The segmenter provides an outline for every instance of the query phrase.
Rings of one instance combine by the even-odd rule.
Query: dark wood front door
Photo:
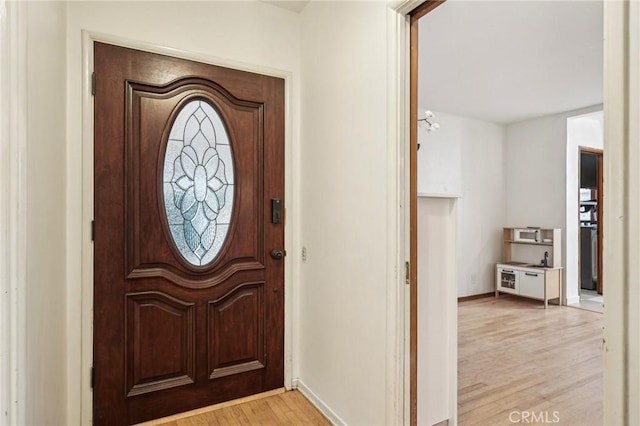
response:
[[[94,425],[131,424],[281,387],[284,381],[284,258],[284,224],[272,215],[272,205],[284,205],[284,80],[105,44],[94,44],[95,88],[94,136],[95,140],[94,335]]]

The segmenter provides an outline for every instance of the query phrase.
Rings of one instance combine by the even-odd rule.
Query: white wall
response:
[[[334,410],[339,422],[356,425],[385,424],[385,382],[387,266],[387,226],[391,219],[387,214],[387,37],[387,5],[383,2],[310,2],[302,12],[302,159],[302,242],[307,248],[308,259],[301,271],[300,304],[300,378],[318,397]]]
[[[116,36],[124,40],[145,43],[177,49],[199,57],[215,58],[238,67],[256,67],[279,70],[292,73],[288,103],[289,112],[287,134],[291,142],[287,160],[287,181],[290,186],[288,194],[298,194],[298,168],[299,118],[300,18],[295,13],[260,2],[106,2],[68,2],[67,46],[68,50],[67,72],[68,94],[67,190],[68,264],[68,314],[69,424],[78,424],[81,420],[80,406],[82,398],[82,421],[87,423],[91,417],[90,392],[81,393],[81,386],[87,389],[91,349],[91,336],[88,327],[82,328],[80,322],[90,323],[91,313],[89,304],[80,309],[83,294],[91,294],[92,288],[91,273],[87,275],[84,283],[82,272],[90,271],[91,259],[81,259],[81,249],[91,252],[88,229],[92,209],[92,198],[82,196],[91,192],[92,182],[88,178],[83,189],[83,164],[91,177],[92,153],[91,142],[83,143],[82,126],[83,116],[82,110],[83,86],[82,30]],[[291,197],[287,200],[289,224],[286,244],[288,250],[296,250],[297,232],[299,228],[298,199]],[[288,284],[297,285],[297,257],[291,256],[286,259],[293,270],[293,276],[288,276]],[[296,298],[296,288],[288,292],[290,298]],[[85,349],[85,358],[81,359],[80,346]],[[297,324],[294,311],[292,324]]]
[[[458,220],[457,205],[459,201],[453,198],[419,197],[418,202],[418,270],[417,369],[417,425],[430,426],[456,417],[457,405],[456,391],[457,379],[457,305],[456,294],[458,253],[457,240],[457,224]]]
[[[506,220],[504,189],[505,185],[503,156],[505,140],[505,131],[503,126],[475,119],[467,118],[435,111],[434,121],[440,124],[440,129],[428,133],[419,128],[418,135],[421,147],[418,153],[418,193],[458,196],[462,197],[459,201],[459,266],[458,297],[492,292],[494,288],[494,264],[501,259],[501,243],[502,229]]]
[[[58,2],[29,2],[27,8],[27,172],[27,258],[26,321],[27,375],[26,380],[26,423],[33,425],[56,425],[67,424],[66,329],[66,252],[65,201],[66,197],[65,154],[66,129],[65,114],[65,39],[66,5]]]
[[[564,227],[565,213],[565,194],[566,114],[559,114],[512,124],[507,127],[507,140],[505,152],[505,164],[507,215],[506,226],[531,226]]]
[[[418,153],[418,193],[440,195],[461,196],[463,184],[462,179],[462,148],[464,141],[463,135],[465,124],[471,121],[461,117],[440,112],[434,112],[435,116],[430,122],[440,124],[440,128],[435,131],[428,132],[422,127],[418,127],[418,142],[420,146]],[[424,117],[425,108],[419,108],[419,118]]]
[[[567,184],[566,180],[567,150],[567,118],[599,110],[601,106],[587,108],[538,118],[508,125],[506,131],[505,160],[505,172],[504,176],[506,185],[505,199],[507,216],[504,226],[542,226],[562,229],[562,250],[563,266],[566,265],[566,227],[567,213],[566,208]]]
[[[495,287],[495,263],[502,258],[502,231],[505,221],[506,199],[504,193],[504,187],[506,179],[504,172],[503,154],[505,139],[504,127],[498,125],[477,120],[468,120],[465,127],[465,143],[462,150],[463,182],[463,190],[459,208],[461,212],[460,235],[460,287],[457,295],[464,296],[492,292]]]
[[[604,115],[602,110],[597,112],[568,118],[567,123],[566,179],[566,255],[564,259],[566,282],[566,291],[567,303],[575,303],[579,301],[580,284],[579,279],[579,240],[578,205],[579,165],[580,147],[585,147],[602,149],[604,136]]]

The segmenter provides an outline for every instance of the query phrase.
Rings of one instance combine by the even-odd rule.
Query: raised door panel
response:
[[[159,292],[143,292],[126,295],[126,312],[125,321],[126,343],[126,385],[125,394],[130,397],[141,394],[183,385],[195,382],[195,307],[193,303],[184,302]]]
[[[265,368],[265,345],[263,297],[264,283],[251,283],[239,286],[235,289],[219,299],[209,303],[209,370],[211,379],[252,370]]]

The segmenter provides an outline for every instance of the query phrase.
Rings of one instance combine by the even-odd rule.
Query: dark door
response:
[[[272,215],[272,205],[284,204],[284,80],[105,44],[94,44],[96,82],[94,127],[95,149],[94,332],[94,423],[111,425],[135,423],[269,390],[283,386],[284,294],[283,223]]]

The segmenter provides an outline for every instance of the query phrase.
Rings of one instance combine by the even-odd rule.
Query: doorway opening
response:
[[[452,269],[446,261],[438,263],[440,275],[454,278],[452,299],[476,306],[472,316],[457,316],[453,323],[441,322],[441,333],[448,333],[455,340],[457,325],[468,327],[459,335],[461,346],[488,341],[481,333],[498,333],[508,322],[508,316],[523,317],[520,311],[525,310],[533,322],[566,312],[563,294],[569,284],[565,279],[565,238],[574,239],[567,234],[566,193],[566,118],[600,109],[602,101],[602,56],[595,55],[580,70],[594,70],[589,89],[562,90],[574,84],[576,74],[551,59],[543,64],[533,54],[560,48],[553,31],[539,32],[527,27],[529,22],[537,21],[542,28],[546,19],[575,23],[575,11],[588,23],[575,32],[595,35],[593,44],[602,39],[602,5],[556,4],[489,2],[447,2],[435,10],[433,6],[411,22],[411,230],[412,234],[411,279],[411,424],[421,424],[421,376],[426,369],[420,341],[428,331],[419,320],[419,314],[430,306],[420,306],[421,296],[435,286],[441,289],[440,296],[446,293],[443,278],[422,285],[423,271],[420,236],[424,229],[420,210],[422,196],[438,199],[449,198],[448,204],[435,200],[453,221],[454,230],[447,239],[440,239],[439,255],[453,251],[455,259]],[[535,402],[535,384],[547,402],[562,404],[559,393],[568,399],[572,393],[553,389],[556,385],[541,381],[519,391],[505,381],[500,384],[495,375],[484,382],[473,375],[485,371],[464,372],[462,367],[478,365],[479,353],[463,359],[469,348],[459,346],[458,368],[441,389],[455,402],[445,418],[431,419],[433,424],[442,421],[457,424],[479,419],[477,409],[484,410],[486,424],[509,421],[510,409]],[[497,279],[497,264],[504,260],[503,244],[517,244],[519,260],[545,271],[553,266],[560,269],[557,302],[544,312],[547,284],[543,296],[536,296],[538,290],[493,298]],[[578,402],[575,407],[563,406],[560,418],[585,415],[594,420],[602,416],[602,385],[597,377],[568,377],[563,389],[571,389],[583,378],[591,399]],[[514,339],[526,339],[534,330],[519,329],[505,335],[504,340],[485,353],[485,366],[505,361]],[[601,315],[588,320],[589,357],[596,369],[601,368]],[[486,38],[493,33],[514,35],[509,45],[501,48]],[[538,270],[523,271],[523,287],[534,288]],[[538,337],[536,344],[561,351],[564,345],[554,345],[549,334]],[[425,67],[418,70],[424,44],[431,45],[435,54],[423,59]],[[526,372],[529,361],[516,365],[523,357],[514,357],[511,371]],[[432,73],[444,61],[455,61],[447,72]],[[431,91],[426,97],[417,92],[423,83],[432,81]],[[470,39],[470,50],[460,54],[462,35]],[[565,99],[569,92],[583,94],[590,91],[591,97]],[[541,77],[557,67],[563,68],[551,79]],[[417,126],[420,121],[427,121],[429,131],[424,132]],[[430,37],[425,41],[419,19],[423,22]],[[540,106],[532,109],[532,101],[522,102],[528,95]],[[519,52],[507,53],[509,47],[519,45]],[[493,85],[503,84],[510,89],[496,90]],[[504,322],[499,314],[511,309]],[[511,389],[500,400],[500,389]],[[483,92],[484,85],[494,87],[492,91]],[[592,52],[602,52],[601,48],[590,46]],[[446,15],[439,25],[435,17]],[[475,21],[482,22],[482,28],[474,27]],[[564,46],[569,53],[575,53],[571,46]],[[563,354],[558,351],[554,359],[561,359]],[[523,232],[533,227],[538,232]],[[447,230],[443,223],[437,231]],[[504,404],[507,397],[513,405]],[[538,72],[530,67],[535,62]],[[562,329],[551,325],[554,332]],[[571,349],[586,354],[578,347]],[[503,115],[496,112],[503,107]]]
[[[580,147],[579,169],[579,277],[580,305],[588,308],[601,309],[603,305],[602,254],[603,181],[603,151],[599,149]]]

